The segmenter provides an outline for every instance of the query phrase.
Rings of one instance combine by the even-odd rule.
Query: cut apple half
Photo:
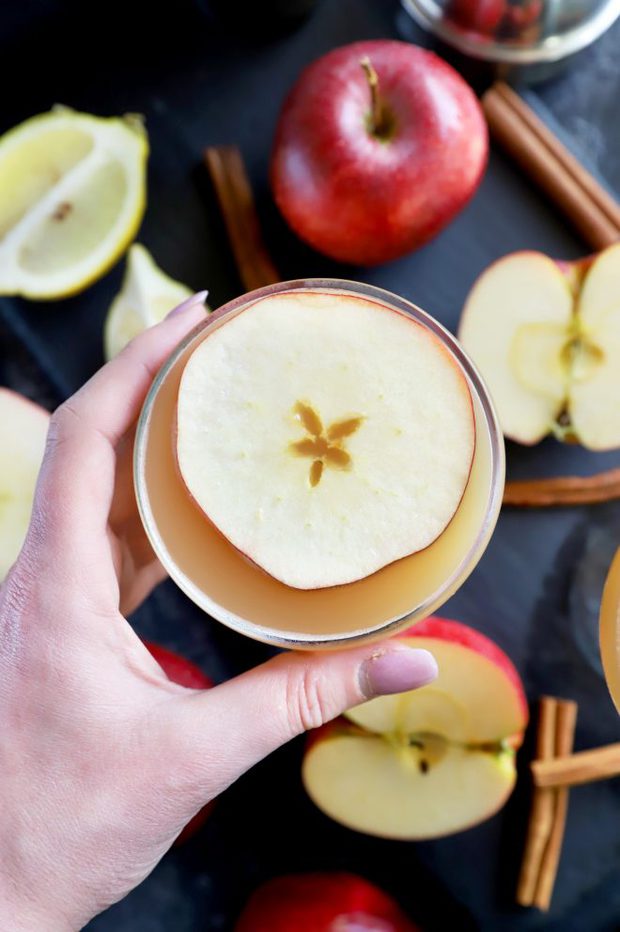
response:
[[[401,558],[426,548],[442,533],[457,510],[469,477],[475,445],[474,415],[468,384],[456,361],[433,334],[411,318],[373,301],[347,294],[285,293],[256,301],[209,333],[189,358],[182,375],[177,402],[177,462],[188,491],[204,514],[237,549],[280,582],[301,589],[323,588],[356,581]]]
[[[563,440],[576,441],[593,450],[606,450],[620,446],[620,406],[617,402],[620,391],[620,244],[613,245],[595,257],[572,262],[557,262],[538,252],[512,253],[490,266],[476,282],[466,301],[459,329],[459,338],[480,369],[494,399],[505,436],[525,444],[534,444],[550,433]]]
[[[30,520],[37,476],[42,462],[50,416],[46,410],[19,394],[8,389],[0,388],[0,583],[4,579],[18,555],[24,541]]]
[[[350,710],[344,718],[313,733],[303,764],[303,781],[310,796],[325,813],[348,827],[377,836],[415,840],[455,833],[483,821],[503,806],[515,783],[515,752],[521,742],[528,717],[527,701],[518,674],[508,657],[491,640],[461,623],[430,617],[398,639],[413,648],[429,649],[438,660],[439,678],[428,687],[394,696],[379,697]]]

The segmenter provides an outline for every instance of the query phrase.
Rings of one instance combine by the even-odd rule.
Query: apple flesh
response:
[[[4,579],[17,557],[25,539],[30,520],[37,477],[43,458],[50,416],[46,410],[17,393],[5,388],[0,388],[0,583]]]
[[[620,244],[614,244],[596,256],[573,262],[557,262],[536,251],[512,253],[490,266],[477,281],[467,299],[459,327],[459,339],[481,371],[492,393],[505,436],[524,444],[534,444],[550,433],[559,439],[578,442],[592,450],[609,450],[620,445]]]
[[[269,880],[252,895],[235,927],[235,932],[367,932],[416,932],[417,928],[402,912],[395,902],[379,888],[357,875],[341,872],[337,873],[314,873],[285,876]]]
[[[458,622],[432,617],[412,628],[398,639],[412,647],[430,650],[439,663],[439,679],[425,688],[392,696],[380,697],[350,710],[345,717],[316,731],[310,738],[303,764],[303,783],[314,802],[329,816],[351,828],[382,837],[414,840],[432,838],[457,832],[481,822],[499,810],[512,791],[516,779],[515,750],[520,746],[528,718],[527,702],[518,673],[505,653],[485,636]]]
[[[168,678],[173,682],[187,688],[202,690],[212,688],[215,684],[198,666],[180,655],[159,645],[152,642],[144,642],[145,646],[161,667]],[[182,844],[194,835],[204,824],[213,810],[215,802],[210,801],[188,822],[175,841],[175,845]]]
[[[472,196],[481,179],[488,156],[487,128],[476,96],[460,75],[437,55],[402,41],[379,40],[358,42],[331,51],[305,69],[285,102],[277,128],[271,160],[271,183],[276,204],[293,230],[315,249],[339,261],[370,266],[392,260],[426,243],[451,221]]]
[[[436,337],[408,316],[373,301],[340,293],[296,292],[260,299],[210,332],[191,355],[182,374],[177,403],[177,460],[182,479],[199,508],[233,545],[273,577],[290,586],[309,589],[340,585],[368,576],[389,563],[429,546],[443,531],[458,508],[469,477],[475,444],[475,427],[470,391],[461,370]]]

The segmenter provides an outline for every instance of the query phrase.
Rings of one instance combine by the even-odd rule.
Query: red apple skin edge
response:
[[[484,171],[488,155],[488,134],[481,108],[471,88],[450,65],[434,54],[405,42],[377,40],[354,43],[331,51],[304,70],[285,103],[277,127],[271,159],[270,176],[275,201],[290,227],[312,247],[332,258],[343,262],[371,266],[399,257],[431,240],[464,206],[476,190]],[[370,131],[370,86],[360,62],[367,57],[378,77],[378,93],[387,117],[379,134]]]
[[[380,889],[357,875],[343,873],[314,873],[285,876],[268,881],[252,895],[235,927],[235,932],[336,932],[361,932],[366,929],[370,932],[418,932],[418,927],[411,923],[392,899]]]
[[[471,627],[460,622],[436,616],[430,616],[406,630],[395,635],[394,639],[412,639],[417,637],[432,638],[458,644],[483,656],[500,668],[514,688],[523,718],[522,731],[505,738],[514,750],[518,750],[522,743],[529,718],[529,709],[527,699],[519,673],[507,654],[491,639]],[[314,743],[339,734],[348,734],[356,730],[361,731],[357,726],[342,716],[309,733],[305,750],[310,749]]]
[[[523,729],[524,731],[529,717],[529,707],[521,678],[511,659],[494,641],[475,629],[460,622],[431,615],[395,637],[409,639],[420,637],[431,638],[459,644],[483,656],[501,669],[514,688],[524,720]],[[522,734],[514,737],[520,744],[523,738]]]
[[[183,657],[161,646],[151,642],[144,642],[145,646],[172,682],[190,689],[209,689],[216,684],[195,664]],[[181,844],[195,834],[207,820],[214,806],[214,800],[204,806],[186,825],[175,841],[175,845]]]

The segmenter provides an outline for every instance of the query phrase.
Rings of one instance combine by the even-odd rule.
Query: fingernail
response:
[[[199,305],[204,305],[209,292],[205,290],[193,295],[177,306],[169,312],[166,319],[168,319],[180,315],[189,310]]]
[[[375,654],[363,663],[360,672],[360,684],[364,695],[370,698],[374,696],[404,692],[427,684],[435,680],[438,674],[438,666],[432,654],[425,649],[395,648]]]

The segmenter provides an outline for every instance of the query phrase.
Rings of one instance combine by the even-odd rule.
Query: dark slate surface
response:
[[[361,38],[401,35],[402,15],[392,0],[324,0],[300,29],[270,40],[235,36],[219,27],[206,6],[189,0],[149,5],[117,0],[93,6],[73,0],[34,0],[3,9],[0,19],[0,76],[3,88],[0,131],[57,101],[99,113],[144,112],[153,147],[149,170],[149,208],[139,237],[168,272],[198,289],[208,286],[214,307],[240,291],[212,195],[200,166],[200,150],[205,144],[235,141],[241,146],[255,186],[268,243],[285,277],[328,275],[358,278],[387,287],[417,302],[454,330],[464,297],[480,270],[503,253],[526,246],[567,258],[585,253],[584,246],[502,155],[494,153],[481,189],[466,211],[432,244],[406,259],[372,271],[338,267],[306,249],[288,233],[269,201],[266,174],[270,140],[281,99],[303,64],[336,45]],[[574,790],[554,905],[548,916],[515,908],[512,899],[526,811],[526,792],[520,788],[502,814],[479,827],[449,839],[416,845],[378,840],[354,834],[325,819],[304,797],[299,778],[301,740],[273,755],[226,793],[203,831],[182,849],[173,851],[138,890],[91,924],[92,932],[227,932],[253,887],[270,876],[293,870],[342,869],[357,871],[384,886],[428,930],[607,932],[620,928],[620,781]],[[481,565],[444,610],[490,634],[511,654],[524,677],[530,699],[545,691],[579,700],[578,748],[620,739],[620,727],[603,684],[593,640],[597,605],[604,571],[620,533],[620,505],[532,513],[505,512]],[[0,380],[51,406],[78,387],[101,363],[101,324],[123,271],[119,266],[83,295],[51,306],[0,299]],[[539,89],[532,100],[545,117],[569,137],[576,152],[620,191],[620,22],[569,73]],[[172,584],[165,584],[131,619],[140,633],[190,656],[218,681],[266,658],[268,649],[226,630],[200,613]],[[595,455],[549,441],[532,450],[509,446],[509,472],[515,476],[594,471],[620,461],[619,454]],[[407,35],[427,45],[424,35],[408,26]]]

